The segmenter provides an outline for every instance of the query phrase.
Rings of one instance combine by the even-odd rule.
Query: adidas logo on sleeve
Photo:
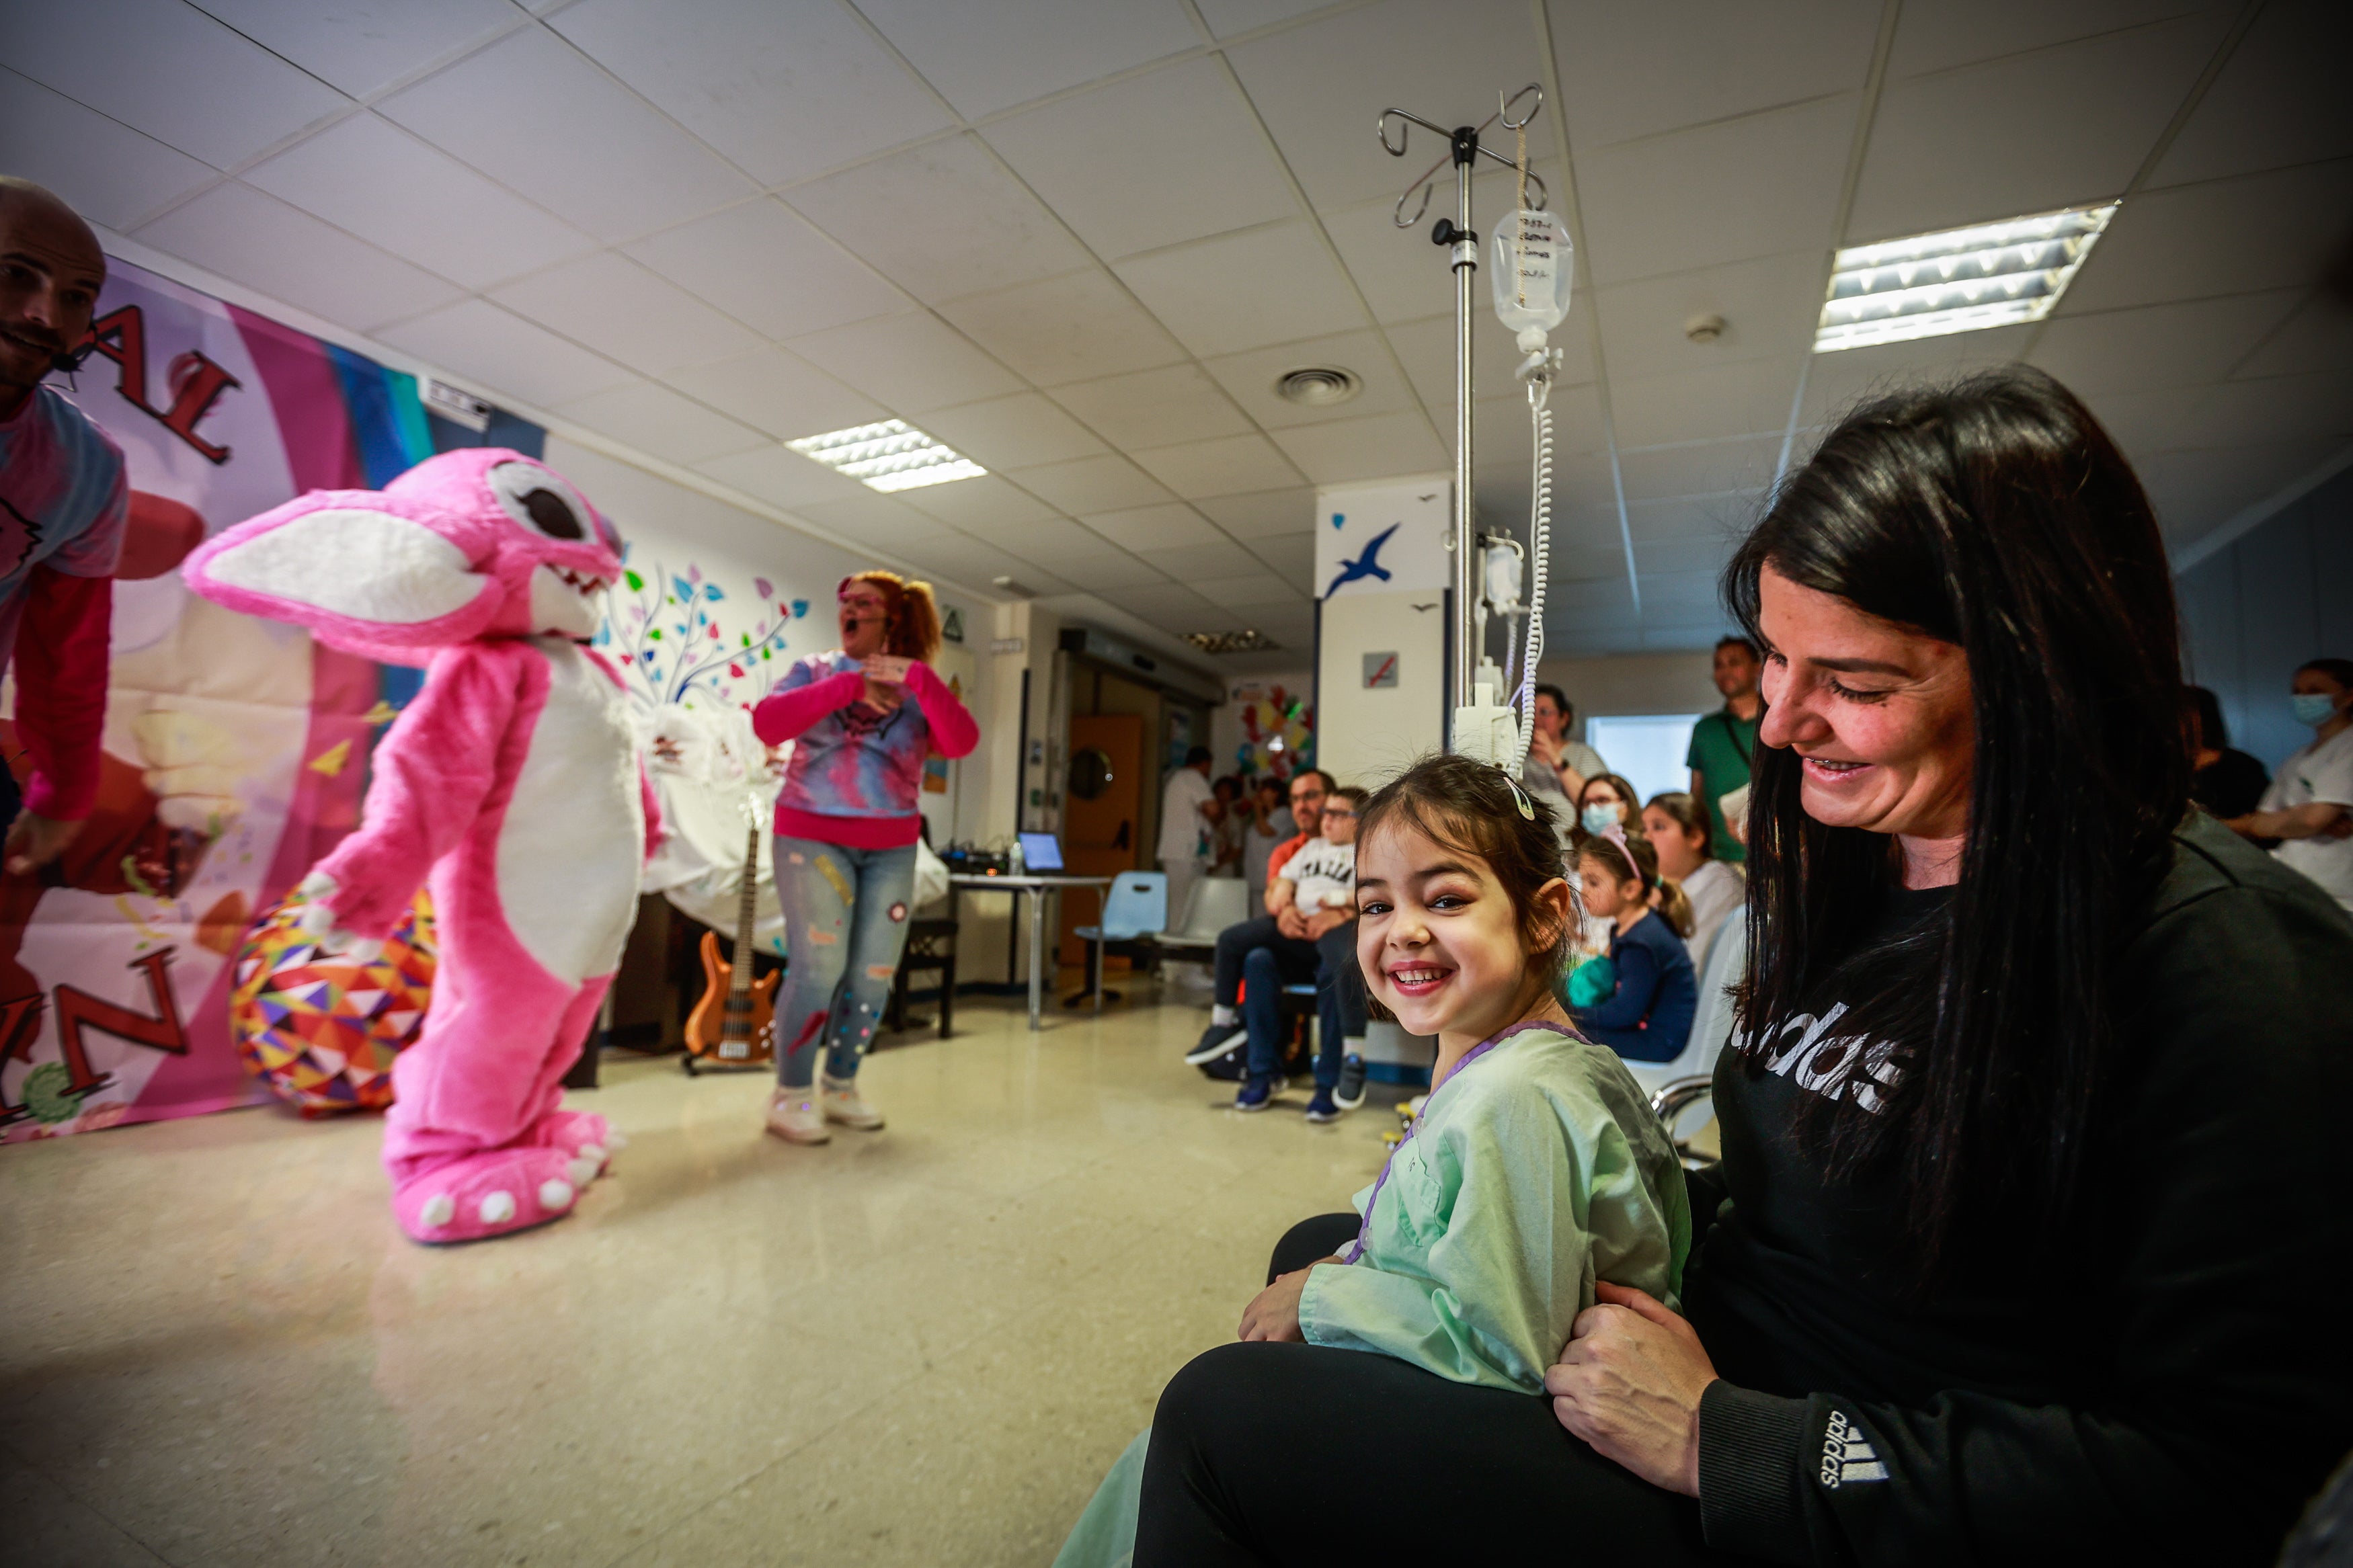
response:
[[[1836,1489],[1843,1484],[1886,1480],[1889,1473],[1860,1425],[1833,1407],[1826,1426],[1819,1479],[1827,1489]]]

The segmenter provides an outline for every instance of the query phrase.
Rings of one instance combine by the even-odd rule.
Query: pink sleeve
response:
[[[848,670],[798,688],[771,693],[754,708],[753,717],[754,733],[765,745],[775,745],[797,738],[827,715],[860,700],[864,693],[864,677],[860,670]]]
[[[917,700],[940,753],[950,759],[960,759],[972,752],[978,741],[977,724],[957,697],[929,666],[919,662],[910,666],[907,685]]]
[[[26,600],[16,654],[18,733],[32,767],[24,793],[25,810],[55,820],[79,820],[89,816],[96,791],[110,664],[111,578],[59,573],[46,563],[34,566],[24,587]]]
[[[459,845],[479,818],[495,781],[499,756],[518,708],[520,670],[512,659],[463,647],[438,658],[424,685],[376,745],[361,826],[317,867],[341,884],[330,902],[339,925],[362,937],[385,937],[402,916],[436,861]]]

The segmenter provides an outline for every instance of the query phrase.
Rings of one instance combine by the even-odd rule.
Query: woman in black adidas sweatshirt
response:
[[[2343,1199],[2342,1122],[2353,1105],[2353,925],[2320,890],[2191,809],[2178,719],[2179,649],[2165,549],[2137,479],[2086,408],[2047,375],[2020,369],[1858,409],[1786,486],[1725,574],[1733,610],[1767,653],[1767,710],[1750,815],[1749,984],[1715,1083],[1725,1163],[1693,1208],[1716,1213],[1685,1279],[1684,1316],[1608,1285],[1549,1375],[1547,1403],[1447,1384],[1400,1364],[1316,1347],[1236,1345],[1200,1357],[1172,1382],[1154,1422],[1135,1560],[1139,1566],[1342,1561],[1424,1549],[1448,1561],[1602,1563],[1619,1568],[1746,1560],[1818,1564],[2084,1562],[2270,1563],[2302,1506],[2353,1443],[2353,1207]]]

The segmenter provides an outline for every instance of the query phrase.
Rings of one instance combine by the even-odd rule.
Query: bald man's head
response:
[[[105,276],[105,257],[89,224],[47,189],[20,177],[0,175],[0,418],[13,415],[61,356],[85,342]]]

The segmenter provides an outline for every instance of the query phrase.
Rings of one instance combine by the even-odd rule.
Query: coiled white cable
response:
[[[1528,622],[1520,683],[1514,705],[1519,713],[1518,738],[1510,774],[1516,779],[1524,769],[1533,735],[1533,700],[1537,667],[1544,647],[1544,609],[1547,580],[1552,468],[1552,425],[1548,406],[1548,375],[1539,374],[1528,378],[1532,419],[1533,456],[1530,564],[1533,579],[1527,606]]]

